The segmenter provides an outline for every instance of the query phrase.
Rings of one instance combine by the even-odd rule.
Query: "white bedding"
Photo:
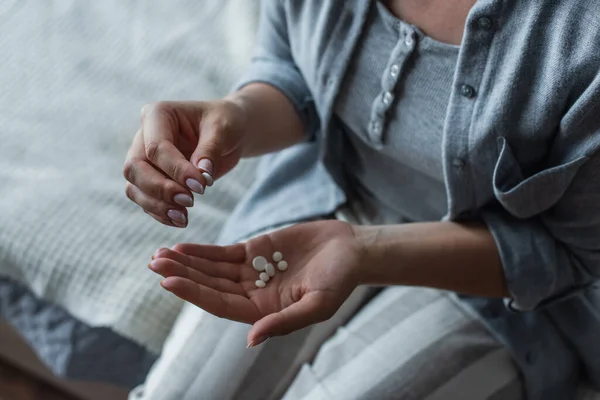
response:
[[[223,95],[247,63],[254,40],[258,2],[245,0],[98,1],[52,0],[3,0],[0,4],[0,109],[0,274],[26,284],[39,296],[61,305],[74,316],[91,325],[112,327],[119,333],[142,344],[152,351],[159,352],[182,304],[158,287],[159,278],[147,270],[146,265],[155,249],[182,241],[210,242],[215,239],[221,225],[252,179],[253,163],[242,165],[229,177],[217,183],[206,196],[199,198],[190,214],[190,227],[185,230],[162,227],[125,198],[121,171],[124,155],[139,124],[139,110],[143,104],[160,99],[206,99]]]

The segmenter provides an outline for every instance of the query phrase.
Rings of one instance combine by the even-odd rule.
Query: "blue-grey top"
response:
[[[446,212],[447,203],[442,164],[442,144],[444,121],[452,87],[452,81],[460,47],[438,42],[426,36],[417,28],[398,19],[381,2],[373,2],[365,27],[348,68],[334,107],[334,117],[345,132],[343,166],[350,193],[346,193],[351,207],[368,224],[386,224],[413,221],[432,221],[441,219]],[[381,130],[381,140],[385,146],[379,146],[371,140],[370,129]]]
[[[442,165],[447,198],[447,220],[481,220],[490,228],[499,249],[511,298],[507,301],[477,298],[465,299],[510,349],[525,379],[529,399],[572,399],[580,378],[585,375],[600,388],[600,285],[600,174],[600,56],[600,2],[593,0],[478,0],[469,14],[457,62],[443,128]],[[366,24],[370,1],[276,0],[264,1],[257,54],[237,87],[253,82],[266,82],[280,89],[293,103],[305,123],[308,141],[262,159],[257,181],[222,232],[221,242],[231,242],[269,226],[331,214],[346,201],[347,183],[343,169],[344,148],[343,135],[334,116],[334,106],[356,46]],[[374,148],[385,149],[384,133],[373,125],[367,132]]]

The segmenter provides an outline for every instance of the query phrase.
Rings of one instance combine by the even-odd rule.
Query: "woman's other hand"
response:
[[[351,225],[337,221],[322,221],[302,224],[257,237],[245,243],[225,247],[190,244],[180,244],[171,249],[158,249],[149,268],[165,277],[161,285],[168,291],[216,316],[254,325],[248,335],[248,346],[254,346],[273,336],[284,335],[329,318],[334,314],[359,283],[359,267],[363,253]],[[253,258],[262,256],[275,265],[272,257],[275,251],[281,252],[289,268],[283,272],[276,268],[275,274],[266,284],[266,288],[258,288],[255,283],[259,278],[259,273],[252,266]]]
[[[235,167],[241,156],[241,144],[245,123],[245,116],[242,108],[233,102],[226,100],[207,102],[161,102],[145,106],[142,110],[142,127],[135,135],[124,166],[124,175],[127,180],[126,191],[127,197],[143,208],[145,212],[164,224],[179,227],[187,226],[188,219],[186,207],[192,207],[194,202],[192,193],[203,194],[208,186]]]

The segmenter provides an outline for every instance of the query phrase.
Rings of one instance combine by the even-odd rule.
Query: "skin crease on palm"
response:
[[[254,324],[249,339],[254,331],[262,332],[257,336],[284,335],[308,325],[322,321],[330,317],[359,283],[358,269],[361,257],[361,248],[350,225],[336,221],[323,221],[297,225],[252,239],[245,243],[224,247],[190,244],[177,245],[173,250],[161,249],[156,252],[149,267],[155,272],[165,277],[161,286],[179,297],[194,304],[215,315],[237,321]],[[260,255],[269,258],[276,251],[281,251],[291,267],[285,272],[277,271],[265,288],[256,288],[255,283],[259,274],[252,267],[251,260]]]
[[[225,247],[197,244],[180,244],[171,249],[158,249],[149,265],[151,270],[165,277],[161,284],[168,291],[218,317],[253,324],[248,334],[248,346],[258,345],[271,336],[284,335],[331,317],[358,285],[407,285],[431,287],[484,297],[509,297],[497,247],[488,229],[482,223],[466,224],[442,222],[364,227],[333,220],[302,224],[263,235],[243,243]],[[134,141],[125,168],[130,198],[145,210],[156,209],[154,217],[163,223],[173,225],[162,213],[171,206],[172,194],[187,190],[183,186],[189,176],[201,179],[194,167],[202,157],[213,159],[216,179],[236,164],[239,156],[253,156],[283,149],[303,140],[303,127],[295,110],[281,93],[269,85],[257,83],[249,85],[221,102],[169,104],[153,107],[143,121],[143,128]],[[466,18],[475,0],[405,0],[385,2],[395,15],[419,27],[426,34],[444,43],[460,44]],[[174,152],[181,145],[171,136],[161,149],[172,151],[179,163],[177,168],[167,153],[151,157],[143,150],[173,128],[172,118],[180,119],[181,110],[192,110],[189,120],[202,125],[193,132],[200,135],[197,149],[184,155]],[[284,272],[278,271],[263,289],[254,284],[259,275],[252,267],[252,258],[262,255],[270,260],[274,251],[281,251],[290,267]],[[233,153],[228,163],[222,158]]]

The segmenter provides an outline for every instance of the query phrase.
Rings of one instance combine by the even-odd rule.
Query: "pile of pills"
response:
[[[273,264],[268,262],[266,258],[262,256],[257,256],[252,260],[252,265],[255,270],[260,273],[259,278],[255,283],[258,288],[262,288],[266,287],[266,283],[275,275],[275,268]],[[276,251],[272,256],[273,262],[275,262],[279,270],[283,272],[288,269],[288,263],[284,260],[281,252]]]

